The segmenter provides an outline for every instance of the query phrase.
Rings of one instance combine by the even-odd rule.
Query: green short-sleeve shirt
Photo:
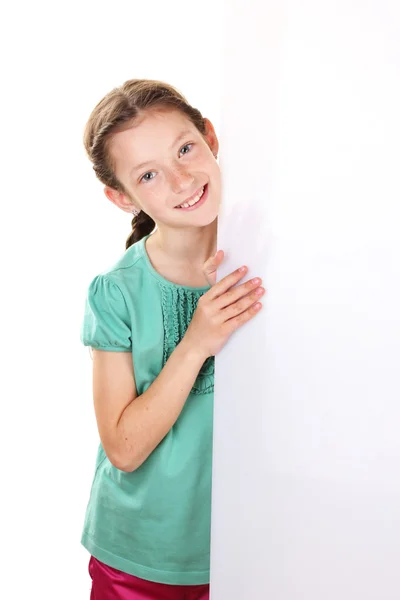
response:
[[[143,464],[132,473],[120,471],[111,464],[100,443],[98,451],[93,482],[85,518],[82,543],[94,557],[115,568],[147,580],[169,584],[190,585],[209,583],[212,444],[214,358],[210,357],[204,364],[179,417],[171,430]],[[152,267],[145,248],[146,238],[130,247],[111,269],[95,277],[89,286],[81,332],[81,340],[84,345],[103,350],[132,352],[137,390],[140,395],[152,384],[187,329],[200,297],[210,287],[194,288],[177,285],[166,280]]]

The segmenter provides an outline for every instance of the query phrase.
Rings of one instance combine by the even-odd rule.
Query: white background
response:
[[[215,445],[212,556],[212,600],[397,600],[400,596],[400,240],[399,232],[400,166],[400,9],[398,3],[386,0],[284,1],[231,1],[226,6],[229,25],[225,48],[221,164],[225,178],[224,199],[225,211],[219,245],[230,250],[220,276],[243,263],[250,264],[250,275],[262,276],[268,292],[262,314],[231,341],[217,361],[215,407]]]
[[[201,3],[180,1],[179,2],[91,1],[60,3],[47,1],[3,3],[0,16],[2,69],[1,117],[1,316],[2,351],[1,380],[1,505],[2,575],[0,595],[8,600],[35,597],[45,600],[84,600],[89,598],[90,581],[87,569],[89,555],[79,543],[93,473],[98,440],[91,397],[91,362],[88,349],[80,345],[79,336],[86,291],[92,277],[115,262],[124,251],[131,218],[107,201],[83,151],[82,132],[91,110],[104,94],[128,79],[138,77],[163,79],[175,86],[218,127],[220,91],[220,16],[218,3],[208,0]]]
[[[225,173],[225,217],[219,244],[229,253],[222,273],[244,261],[265,280],[268,294],[262,316],[233,340],[217,361],[213,555],[213,600],[318,600],[393,600],[399,597],[400,516],[399,511],[399,314],[399,119],[399,16],[396,2],[311,2],[230,2],[223,22],[216,2],[87,2],[69,4],[21,2],[2,7],[2,110],[1,329],[3,342],[1,380],[2,415],[1,422],[2,475],[1,522],[3,561],[2,594],[11,600],[37,594],[44,600],[89,598],[88,554],[79,544],[98,440],[92,407],[90,357],[78,340],[84,297],[89,280],[119,257],[130,229],[129,217],[107,202],[83,152],[82,131],[92,107],[107,91],[131,77],[159,78],[174,84],[219,127],[221,75],[220,54],[222,24],[228,24],[224,86],[221,164]]]

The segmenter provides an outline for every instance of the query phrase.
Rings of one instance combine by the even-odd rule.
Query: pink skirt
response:
[[[172,585],[152,582],[141,579],[108,566],[91,556],[89,563],[89,573],[92,580],[92,586],[90,600],[209,600],[209,585]]]

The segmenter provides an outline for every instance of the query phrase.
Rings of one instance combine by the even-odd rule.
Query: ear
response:
[[[124,193],[105,185],[104,192],[107,198],[114,204],[122,210],[127,213],[131,213],[134,208],[138,210],[140,209],[134,204],[132,202]]]
[[[213,126],[210,120],[206,118],[204,118],[205,128],[206,126],[206,132],[205,134],[206,140],[210,148],[214,155],[218,155],[219,145],[218,139]]]

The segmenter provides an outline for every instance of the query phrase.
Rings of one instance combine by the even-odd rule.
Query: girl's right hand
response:
[[[244,266],[230,274],[216,284],[200,298],[191,322],[185,334],[184,339],[196,352],[200,352],[204,360],[210,356],[217,354],[227,341],[233,332],[250,320],[257,314],[262,306],[259,301],[266,291],[261,285],[261,278],[256,278],[234,287],[245,275],[248,268]]]

